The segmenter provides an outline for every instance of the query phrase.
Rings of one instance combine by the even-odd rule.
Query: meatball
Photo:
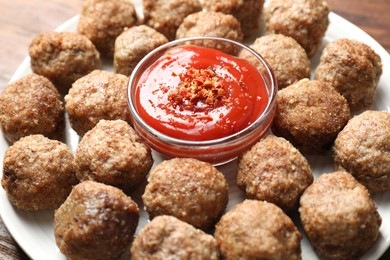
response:
[[[303,152],[312,152],[321,153],[330,148],[337,135],[347,123],[350,117],[350,112],[348,104],[345,98],[340,95],[334,88],[327,83],[314,80],[303,79],[286,88],[279,91],[277,97],[277,109],[272,129],[275,135],[284,137]]]
[[[328,44],[321,55],[320,62],[315,72],[315,78],[329,83],[340,93],[346,98],[350,106],[351,110],[360,110],[370,108],[374,102],[377,87],[382,71],[382,65],[380,56],[373,51],[368,45],[351,39],[339,39]]]
[[[91,41],[85,36],[77,33],[67,32],[49,32],[40,34],[34,38],[29,47],[29,53],[31,60],[31,68],[33,72],[46,77],[54,83],[59,88],[62,93],[66,93],[70,85],[76,80],[92,71],[100,66],[100,55]]]
[[[153,29],[145,25],[139,25],[126,30],[116,39],[115,43],[114,66],[115,72],[130,76],[133,70],[139,61],[151,51],[157,47],[164,44],[168,42],[168,40],[165,36]]]
[[[102,56],[113,56],[115,39],[122,33],[125,28],[134,26],[137,22],[137,18],[134,6],[130,0],[86,0],[83,6],[78,24],[78,31],[79,33],[87,36],[94,44]]]
[[[135,260],[140,259],[206,259],[215,260],[219,259],[219,252],[217,243],[214,237],[182,221],[172,216],[158,216],[143,228],[132,244],[131,251],[131,259]]]
[[[202,7],[198,0],[143,0],[143,4],[144,16],[145,24],[149,26],[159,32],[165,35],[169,40],[173,40],[175,37],[176,31],[182,22],[185,17],[193,13],[201,11]]]
[[[69,196],[59,209],[55,211],[54,218],[54,226],[55,238],[57,245],[63,254],[70,259],[92,259],[96,260],[115,259],[119,257],[126,249],[132,240],[139,220],[139,209],[137,205],[131,198],[127,196],[120,190],[111,186],[91,181],[86,181],[75,186]]]
[[[66,110],[69,116],[69,120],[72,127],[80,136],[83,136],[86,132],[90,130],[102,119],[111,120],[120,119],[131,123],[131,118],[127,102],[127,91],[128,79],[126,76],[106,71],[96,70],[81,78],[74,83],[69,91],[68,95],[65,96]]]
[[[5,137],[12,143],[25,136],[33,134],[41,134],[50,138],[56,139],[60,139],[64,131],[64,106],[59,93],[55,86],[45,77],[34,74],[29,74],[9,84],[4,90],[0,97],[0,123]]]
[[[241,203],[236,205],[233,209],[225,214],[216,225],[215,237],[220,246],[221,254],[224,259],[301,259],[301,254],[300,241],[302,236],[290,218],[279,208],[273,204],[268,202],[252,200],[246,200]]]
[[[266,23],[266,34],[282,34],[294,38],[305,50],[309,58],[313,56],[321,44],[329,23],[328,15],[329,13],[329,8],[326,2],[322,0],[271,0],[264,11]]]
[[[242,30],[245,35],[248,36],[254,32],[258,27],[261,13],[263,8],[264,0],[244,0],[246,1],[228,0],[219,1],[213,0],[203,0],[204,5],[206,10],[209,11],[221,12],[226,14],[230,14],[237,18],[241,25]]]
[[[80,142],[77,148],[74,163],[77,178],[82,181],[89,180],[97,181],[123,189],[125,192],[129,192],[145,179],[153,163],[153,161],[150,148],[143,143],[141,139],[131,127],[125,122],[121,120],[110,121],[106,120],[101,120],[93,129],[86,133]]]
[[[303,227],[312,245],[316,251],[330,258],[337,259],[354,259],[370,248],[377,239],[379,234],[379,228],[381,224],[381,218],[374,203],[365,187],[357,182],[350,174],[340,171],[322,175],[305,191],[300,200],[300,216]]]
[[[190,15],[185,18],[183,22],[177,30],[176,39],[182,38],[198,36],[211,36],[225,38],[237,41],[243,41],[243,34],[241,30],[241,26],[238,20],[234,16],[226,14],[219,12],[208,12],[198,12]]]
[[[242,41],[243,37],[240,24],[238,20],[231,15],[226,14],[218,12],[199,12],[191,15],[185,18],[183,22],[180,26],[177,32],[176,37],[177,39],[182,38],[200,36],[210,36],[224,38],[237,41]],[[210,48],[215,48],[230,54],[237,55],[237,48],[233,45],[229,43],[216,43],[212,40],[199,40],[194,43],[198,45]]]
[[[213,166],[208,163],[188,158],[177,158],[164,161],[153,169],[150,173],[145,191],[142,197],[145,207],[151,219],[160,215],[171,215],[196,227],[205,230],[210,229],[216,222],[225,209],[228,201],[228,185],[224,175]]]
[[[344,170],[350,173],[371,192],[380,192],[390,190],[390,113],[385,111],[367,111],[352,118],[345,127],[339,134],[336,139],[333,149],[333,156],[336,169],[340,170]]]
[[[277,79],[279,89],[284,88],[304,78],[310,78],[310,61],[305,51],[293,38],[279,34],[269,35],[258,38],[255,41],[250,47],[262,56],[270,64]],[[252,55],[248,52],[242,51],[240,56],[258,66]]]
[[[288,141],[283,138],[270,135],[256,144],[248,151],[238,158],[237,184],[241,189],[245,191],[247,198],[252,199],[265,200],[273,203],[285,210],[290,210],[295,209],[298,204],[300,196],[304,191],[313,181],[313,176],[307,161],[298,150],[291,145]]]
[[[36,211],[46,209],[58,208],[65,200],[69,194],[72,188],[77,182],[73,169],[73,155],[69,148],[64,144],[58,141],[49,139],[41,135],[32,135],[22,138],[9,147],[4,154],[3,169],[3,174],[1,184],[9,199],[17,208],[30,211]]]

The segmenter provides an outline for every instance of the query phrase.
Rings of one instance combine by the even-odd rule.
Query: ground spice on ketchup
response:
[[[227,105],[230,99],[224,89],[224,85],[219,79],[215,71],[210,67],[206,69],[198,69],[190,68],[179,76],[181,81],[177,87],[168,95],[169,105],[175,108],[178,107],[182,112],[184,109],[189,110],[198,111],[198,109],[202,110],[203,108],[198,106],[199,103],[202,103],[210,109],[213,109],[218,106]],[[177,76],[174,72],[172,76]]]
[[[171,49],[150,66],[142,75],[139,81],[136,96],[136,107],[140,116],[151,126],[160,132],[169,136],[186,140],[201,141],[216,139],[225,137],[240,131],[252,124],[266,108],[268,101],[267,91],[262,77],[256,68],[247,61],[214,49],[194,46],[182,46]]]

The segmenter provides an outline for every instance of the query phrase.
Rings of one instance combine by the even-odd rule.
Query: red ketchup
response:
[[[151,126],[163,134],[180,139],[195,141],[211,140],[225,137],[236,133],[252,124],[262,113],[266,108],[268,101],[267,91],[262,77],[256,68],[247,61],[210,48],[191,46],[180,46],[170,50],[149,67],[141,76],[136,94],[136,107],[141,117]]]

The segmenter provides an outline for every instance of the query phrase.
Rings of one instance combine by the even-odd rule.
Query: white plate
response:
[[[52,260],[61,259],[66,259],[61,253],[57,247],[54,239],[53,226],[53,211],[46,211],[35,213],[26,212],[17,209],[9,202],[3,189],[0,189],[0,213],[3,220],[8,229],[14,238],[27,254],[33,259],[48,259]],[[386,50],[371,37],[354,25],[334,13],[330,13],[329,17],[331,21],[325,38],[323,46],[333,40],[340,38],[352,38],[364,42],[369,45],[381,56],[383,64],[383,74],[379,83],[377,96],[374,109],[390,111],[390,68],[390,57]],[[390,192],[385,192],[374,197],[383,220],[380,230],[380,236],[376,244],[360,259],[377,259],[384,253],[390,243]],[[235,184],[235,161],[219,168],[224,172],[229,182],[229,194],[230,198],[227,210],[244,198],[242,193]],[[315,177],[322,173],[333,171],[332,162],[330,156],[313,156],[308,158]],[[303,259],[318,259],[318,257],[313,251],[307,239],[305,237],[302,241],[302,255]],[[66,134],[67,134],[66,141],[73,151],[75,151],[79,138],[67,123]],[[19,67],[11,79],[13,81],[30,72],[30,61],[27,57]],[[76,16],[66,22],[56,29],[58,31],[76,31],[77,26],[78,16]],[[2,135],[0,137],[0,166],[3,162],[3,156],[8,144]],[[148,222],[148,215],[142,210],[140,222],[137,232]],[[142,192],[142,186],[137,193],[131,196],[138,202],[141,209],[140,196]],[[320,52],[312,59],[312,66],[314,69],[317,64]],[[137,11],[141,11],[141,0],[136,0]],[[159,163],[162,159],[156,154],[154,154],[155,164]],[[294,221],[300,229],[298,216],[294,216]],[[112,66],[106,65],[102,68],[112,70]]]

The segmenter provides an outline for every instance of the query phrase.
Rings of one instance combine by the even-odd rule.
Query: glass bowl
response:
[[[193,37],[191,38],[184,38],[170,42],[157,48],[144,57],[137,65],[131,74],[128,87],[128,103],[132,118],[134,128],[138,133],[150,147],[168,158],[182,157],[193,158],[219,165],[226,163],[236,158],[265,136],[269,131],[275,112],[277,88],[277,81],[272,70],[266,61],[258,54],[253,50],[245,45],[228,39],[213,37]],[[248,57],[247,61],[251,62],[258,70],[264,83],[268,97],[268,101],[264,111],[247,127],[233,134],[221,138],[209,140],[185,140],[162,133],[154,128],[143,119],[140,115],[136,105],[137,97],[137,90],[141,76],[151,65],[169,50],[173,48],[188,45],[211,48],[222,50],[230,55],[237,57],[242,56],[243,52],[247,58]]]

